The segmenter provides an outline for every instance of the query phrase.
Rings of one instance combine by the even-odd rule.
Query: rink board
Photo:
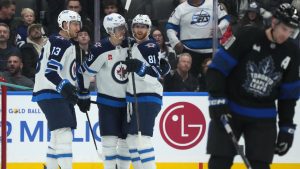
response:
[[[202,169],[207,168],[208,155],[205,154],[206,140],[209,120],[208,109],[207,93],[166,93],[163,102],[162,110],[156,119],[156,124],[154,130],[153,144],[155,148],[157,165],[159,169]],[[49,133],[47,129],[47,123],[44,115],[36,103],[32,102],[30,93],[9,93],[7,110],[8,118],[8,122],[7,126],[8,132],[8,150],[7,154],[8,164],[8,169],[41,169],[45,160],[45,156],[47,147],[47,143],[49,140]],[[85,114],[81,113],[76,107],[78,127],[74,132],[73,147],[73,153],[74,169],[78,169],[82,168],[89,169],[103,168],[102,163],[96,152],[88,126]],[[275,156],[272,169],[282,168],[289,169],[300,169],[300,158],[298,157],[300,148],[300,130],[296,130],[294,143],[292,148],[287,155],[281,157]],[[101,138],[99,134],[98,114],[97,106],[93,104],[89,113],[99,151],[101,151]],[[295,123],[300,124],[300,106],[298,101],[296,109]],[[234,169],[241,168],[245,168],[241,163],[241,157],[236,157]],[[95,96],[93,96],[92,100],[95,100]]]

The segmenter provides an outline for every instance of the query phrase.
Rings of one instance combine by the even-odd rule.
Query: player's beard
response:
[[[134,33],[133,35],[136,40],[143,41],[146,37],[147,39],[147,33],[142,34]]]

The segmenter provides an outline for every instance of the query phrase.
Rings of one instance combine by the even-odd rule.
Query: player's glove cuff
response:
[[[90,99],[90,94],[89,90],[85,89],[84,90],[80,90],[78,94],[78,98],[81,99]]]
[[[290,134],[294,134],[296,129],[296,125],[294,124],[287,125],[281,124],[279,127],[281,132],[284,132]]]
[[[229,114],[230,112],[228,105],[228,100],[226,98],[220,97],[209,97],[209,114],[211,119],[220,121],[222,115],[225,114]]]
[[[76,87],[70,83],[67,79],[63,79],[65,80],[62,80],[56,88],[57,92],[59,93],[67,100],[72,104],[74,105],[76,104],[78,100],[77,91]]]
[[[69,80],[65,79],[64,79],[58,84],[60,85],[57,85],[56,89],[58,93],[62,93],[61,92],[63,88],[66,84],[70,83]]]
[[[293,142],[295,130],[296,129],[296,125],[294,124],[287,124],[289,125],[280,124],[279,129],[280,127],[277,139],[277,141],[275,149],[275,153],[281,156],[286,154],[291,147]]]
[[[83,90],[81,90],[78,94],[78,100],[77,104],[81,112],[85,112],[84,113],[90,110],[90,105],[91,103],[90,98],[90,94],[89,90],[85,89]]]

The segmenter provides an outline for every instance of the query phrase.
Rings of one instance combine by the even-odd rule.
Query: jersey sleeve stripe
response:
[[[290,83],[285,83],[281,84],[280,89],[279,99],[299,99],[300,95],[300,80],[298,80],[298,81]]]
[[[89,68],[89,67],[85,61],[83,65],[84,70],[89,71],[87,72],[95,74],[98,72],[96,71],[95,71]]]
[[[181,31],[180,30],[180,29],[179,25],[171,24],[173,23],[168,22],[166,25],[166,29],[172,29],[176,31],[177,32]]]
[[[191,49],[211,49],[212,47],[212,39],[210,38],[206,38],[208,39],[194,39],[186,40],[182,40],[182,43],[186,46]]]
[[[48,65],[53,65],[58,67],[58,69],[59,67],[61,71],[63,68],[62,64],[55,60],[51,59],[48,63]]]
[[[45,74],[52,72],[52,71],[56,71],[56,69],[48,68],[45,70]]]
[[[228,21],[232,20],[231,19],[229,15],[226,15],[218,19],[218,23],[219,23],[224,19]]]
[[[232,56],[222,48],[219,48],[218,52],[217,52],[213,58],[212,62],[209,66],[209,68],[213,68],[218,70],[223,74],[226,76],[228,76],[228,75],[233,68],[234,68],[237,63],[233,56]]]

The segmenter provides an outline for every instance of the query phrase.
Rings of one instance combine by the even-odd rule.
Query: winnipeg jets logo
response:
[[[70,75],[73,81],[74,80],[75,82],[76,78],[76,64],[75,60],[73,60],[70,66],[70,70],[68,71],[70,71]]]
[[[255,44],[253,46],[253,50],[257,51],[258,52],[262,51],[261,50],[261,47]]]
[[[243,87],[248,93],[252,93],[255,96],[268,96],[272,90],[273,87],[281,80],[282,76],[281,72],[275,72],[275,69],[274,62],[271,56],[269,56],[261,61],[258,65],[251,61],[248,62],[246,67],[247,75],[246,81],[244,82]]]
[[[99,42],[97,42],[93,45],[96,47],[102,47],[102,44]]]
[[[155,46],[155,44],[153,43],[147,43],[145,46],[149,48],[154,48]]]
[[[124,62],[120,61],[118,62],[116,62],[113,67],[111,71],[112,71],[111,73],[114,80],[117,82],[122,84],[127,83],[128,79],[128,74],[126,70],[126,65],[122,63]]]
[[[192,19],[191,24],[193,25],[195,24],[199,26],[204,26],[208,24],[210,20],[211,17],[207,11],[203,10],[202,10],[199,12],[195,13],[192,17]]]

